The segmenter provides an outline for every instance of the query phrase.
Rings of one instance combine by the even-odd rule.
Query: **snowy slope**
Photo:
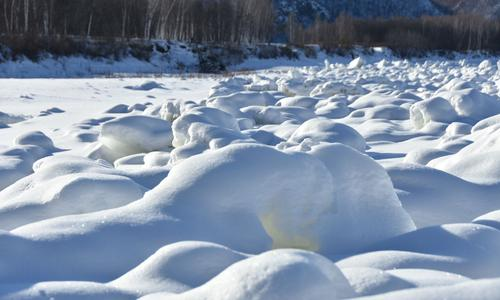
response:
[[[491,18],[500,18],[500,3],[496,0],[435,0],[436,3],[440,5],[454,13],[458,13],[473,14],[484,16]]]
[[[332,20],[340,14],[345,13],[356,17],[367,18],[402,16],[412,17],[416,17],[424,15],[440,15],[443,11],[430,0],[407,1],[403,0],[357,0],[353,1],[347,0],[275,0],[279,18],[283,22],[291,12],[297,16],[299,20],[307,24],[315,20],[316,16],[320,16],[324,18]]]

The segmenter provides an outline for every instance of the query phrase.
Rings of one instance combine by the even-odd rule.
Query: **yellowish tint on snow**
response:
[[[276,219],[273,213],[268,213],[260,216],[260,221],[268,235],[272,238],[273,242],[273,249],[291,248],[312,251],[318,251],[320,247],[318,242],[309,237],[298,234],[294,234],[293,232],[285,232],[278,227],[280,226],[276,226]]]

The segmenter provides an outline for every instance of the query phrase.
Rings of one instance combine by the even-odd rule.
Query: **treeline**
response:
[[[206,42],[229,43],[251,43],[268,41],[272,38],[274,21],[272,0],[110,0],[0,0],[0,36],[57,36],[64,37],[71,36],[92,38],[151,39],[168,39],[202,43]]]
[[[500,51],[500,21],[486,18],[475,15],[427,16],[416,18],[403,18],[381,19],[358,19],[345,15],[341,15],[333,22],[326,22],[322,20],[317,20],[314,25],[306,28],[296,22],[292,15],[289,19],[287,25],[287,31],[290,42],[297,45],[312,44],[319,44],[324,48],[330,50],[341,48],[350,48],[354,46],[370,47],[381,46],[388,47],[399,52],[411,54],[413,50],[422,51],[440,50],[451,51],[471,51],[475,50]]]
[[[474,50],[500,51],[500,21],[488,19],[481,16],[463,15],[410,18],[375,19],[358,19],[342,14],[333,22],[318,19],[312,26],[305,26],[296,21],[295,15],[290,15],[286,24],[278,24],[272,0],[0,0],[0,43],[22,55],[36,57],[40,52],[61,53],[61,54],[87,52],[85,41],[90,40],[111,44],[119,42],[128,45],[130,40],[149,40],[153,39],[174,40],[192,43],[232,45],[267,43],[280,39],[298,46],[317,44],[328,50],[358,46],[366,47],[383,46],[403,52],[437,50],[461,51]],[[133,50],[143,56],[149,49]],[[88,49],[99,49],[94,46]],[[106,52],[117,52],[112,49]]]

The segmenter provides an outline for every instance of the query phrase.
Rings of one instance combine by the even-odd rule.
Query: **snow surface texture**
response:
[[[326,61],[322,66],[270,70],[228,78],[85,79],[63,80],[0,80],[5,95],[0,96],[0,140],[5,141],[0,150],[0,299],[350,299],[499,299],[500,293],[500,73],[492,58],[444,61],[439,59],[405,61],[369,55],[351,60]]]

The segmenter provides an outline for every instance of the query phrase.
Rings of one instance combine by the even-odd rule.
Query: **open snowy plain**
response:
[[[500,299],[500,71],[496,60],[372,60],[357,59],[346,63],[325,62],[324,66],[265,70],[235,77],[86,79],[0,79],[0,241],[0,299],[347,299]]]

